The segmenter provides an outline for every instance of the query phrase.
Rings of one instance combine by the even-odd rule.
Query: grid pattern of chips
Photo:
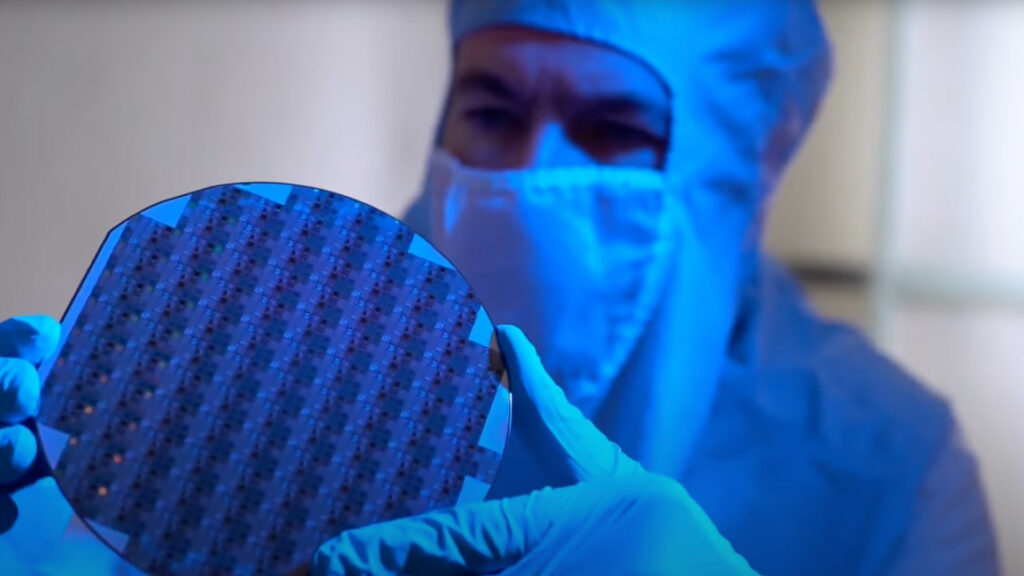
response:
[[[457,271],[409,253],[414,234],[392,217],[344,196],[296,186],[277,199],[249,192],[254,188],[223,185],[177,199],[181,213],[172,224],[139,214],[122,225],[91,286],[83,285],[76,297],[79,310],[47,380],[40,422],[70,436],[54,472],[63,491],[80,516],[128,537],[123,556],[151,574],[282,574],[308,561],[318,544],[346,529],[455,504],[466,479],[491,484],[501,456],[493,446],[481,446],[481,435],[498,396],[508,393],[489,364],[489,348],[469,339],[481,307]]]

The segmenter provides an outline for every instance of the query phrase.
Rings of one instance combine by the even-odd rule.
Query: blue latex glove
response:
[[[51,476],[39,478],[42,471],[33,468],[39,450],[34,434],[20,422],[39,413],[41,385],[36,366],[56,352],[62,329],[57,321],[47,316],[25,316],[8,319],[0,324],[0,456],[0,482],[13,492],[0,495],[0,574],[30,574],[40,576],[61,576],[71,574],[86,574],[98,576],[141,575],[99,540],[79,521],[73,521],[73,512]]]
[[[0,427],[0,485],[18,481],[35,461],[38,449],[35,437],[30,430],[19,423],[26,419],[37,415],[40,403],[41,384],[36,365],[56,351],[60,337],[60,324],[49,316],[24,316],[12,318],[0,323]]]
[[[683,487],[671,479],[644,471],[575,409],[545,371],[535,350],[519,329],[508,326],[498,327],[498,341],[505,356],[514,400],[513,426],[503,463],[489,500],[351,530],[323,544],[313,558],[312,575],[358,574],[581,574],[752,575],[754,570],[733,549]]]

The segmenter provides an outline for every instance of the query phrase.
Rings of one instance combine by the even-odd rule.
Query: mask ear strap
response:
[[[424,237],[429,237],[430,207],[430,199],[422,188],[420,192],[400,218],[413,232]],[[452,79],[454,78],[454,67],[456,46],[453,42],[450,58],[451,69],[438,122],[435,126],[433,144],[432,148],[435,150],[440,148],[444,129],[449,113],[450,108]]]
[[[450,81],[447,89],[439,117],[439,122],[435,125],[433,147],[436,148],[440,148],[441,146],[444,129],[450,110],[451,90]]]
[[[431,200],[425,190],[427,174],[422,173],[419,192],[404,213],[400,216],[400,220],[415,233],[424,237],[429,237],[430,207]],[[448,115],[450,95],[450,82],[440,114],[440,120],[435,127],[434,138],[431,155],[441,147],[442,134]]]
[[[430,208],[430,199],[427,194],[421,192],[406,210],[401,219],[406,226],[416,234],[425,238],[429,238]]]
[[[435,127],[433,147],[437,148],[441,146],[442,138],[445,125],[449,116],[451,105],[452,87],[454,82],[455,74],[456,57],[458,48],[458,41],[452,41],[449,56],[449,68],[448,81],[445,90],[444,99],[441,106],[441,112],[439,116],[439,121]]]

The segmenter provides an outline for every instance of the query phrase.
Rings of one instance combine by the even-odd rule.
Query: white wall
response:
[[[1024,574],[1024,476],[1024,288],[1024,120],[1024,3],[1006,0],[985,0],[968,3],[916,0],[902,4],[898,16],[899,41],[894,58],[901,84],[894,102],[893,171],[889,192],[890,220],[884,259],[879,263],[882,282],[876,303],[881,320],[878,336],[883,345],[954,402],[969,442],[977,447],[1001,540],[1006,574]]]
[[[443,2],[370,1],[236,2],[105,2],[0,2],[0,317],[30,312],[60,316],[108,228],[152,203],[210,185],[241,180],[276,180],[320,187],[354,196],[392,213],[400,212],[416,190],[448,76]]]

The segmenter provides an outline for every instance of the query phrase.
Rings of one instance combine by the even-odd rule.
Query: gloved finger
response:
[[[413,575],[501,573],[506,576],[519,575],[611,574],[753,576],[753,572],[682,486],[667,478],[650,474],[635,474],[537,491],[527,495],[457,507],[352,530],[321,545],[314,557],[309,574],[317,576],[336,576],[350,574],[406,574]]]
[[[21,358],[35,365],[55,352],[59,343],[61,334],[61,326],[56,320],[49,316],[35,315],[33,316],[22,316],[10,318],[0,323],[0,357]]]
[[[513,498],[473,503],[350,530],[322,544],[315,554],[309,570],[312,576],[334,576],[352,574],[477,574],[495,572],[515,563],[529,550],[538,544],[549,525],[548,515],[555,500],[552,495],[556,489],[546,489]]]
[[[30,430],[21,425],[12,425],[0,428],[0,485],[14,482],[26,473],[36,458],[38,448],[35,437]]]
[[[541,538],[504,572],[504,576],[544,574],[614,574],[627,575],[756,576],[749,565],[722,535],[704,511],[680,484],[666,477],[647,473],[598,479],[555,490],[538,508],[541,517],[510,519],[510,523],[524,520],[548,527]]]
[[[18,553],[18,550],[10,543],[0,539],[0,566],[4,567],[5,573],[16,574],[31,574],[31,568],[29,564],[25,562]]]
[[[29,361],[21,358],[0,357],[0,422],[7,423],[15,423],[36,415],[39,409],[41,385],[37,370]]]
[[[560,460],[569,466],[576,480],[629,475],[644,471],[642,466],[623,452],[619,446],[612,442],[569,401],[562,390],[547,373],[536,350],[519,328],[508,325],[497,326],[498,342],[506,361],[513,401],[513,432],[528,449],[543,452],[542,458]],[[555,461],[541,463],[553,467],[563,463]]]

